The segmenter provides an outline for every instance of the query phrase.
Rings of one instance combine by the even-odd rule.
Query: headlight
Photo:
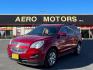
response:
[[[38,42],[34,42],[30,47],[31,48],[36,48],[37,49],[43,46],[44,42],[45,41],[36,41]]]
[[[9,43],[10,45],[12,42],[12,38]]]

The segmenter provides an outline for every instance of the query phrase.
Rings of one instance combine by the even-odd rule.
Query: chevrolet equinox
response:
[[[50,67],[54,65],[56,63],[57,59],[60,55],[68,54],[69,53],[80,54],[81,48],[81,34],[79,29],[74,25],[57,24],[56,24],[43,24],[39,26],[38,26],[30,32],[23,36],[20,36],[10,40],[10,43],[8,45],[8,54],[11,59],[17,60],[18,63],[28,65],[36,66],[41,65],[45,65],[46,67]]]

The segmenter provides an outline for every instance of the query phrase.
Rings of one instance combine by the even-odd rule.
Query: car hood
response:
[[[23,36],[20,36],[13,39],[13,41],[26,43],[32,43],[36,41],[44,40],[50,38],[52,36],[43,36],[31,35],[27,35]]]

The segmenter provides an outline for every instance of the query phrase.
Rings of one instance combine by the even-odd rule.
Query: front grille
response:
[[[12,47],[11,50],[12,52],[17,53],[25,53],[27,49],[22,48]]]
[[[21,46],[29,47],[29,44],[20,42],[13,42],[10,44],[14,45],[11,47],[11,51],[15,53],[25,53],[27,50],[27,48],[21,48]]]

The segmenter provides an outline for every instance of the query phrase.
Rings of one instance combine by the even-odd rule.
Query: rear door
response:
[[[76,46],[76,36],[74,30],[68,26],[66,26],[67,28],[67,34],[68,38],[67,43],[68,41],[68,47],[70,47],[70,49]]]
[[[75,46],[75,41],[74,43],[75,38],[73,29],[71,29],[71,28],[67,26],[63,26],[60,30],[60,32],[63,32],[67,34],[64,36],[60,36],[60,38],[58,40],[58,45],[59,43],[58,47],[60,51],[60,52],[64,52],[71,49]]]
[[[57,40],[58,44],[58,48],[60,52],[64,52],[64,51],[68,50],[67,44],[68,45],[69,44],[68,41],[67,31],[67,27],[63,26],[62,26],[59,32],[62,32],[67,34],[65,35],[60,35],[59,39]]]

